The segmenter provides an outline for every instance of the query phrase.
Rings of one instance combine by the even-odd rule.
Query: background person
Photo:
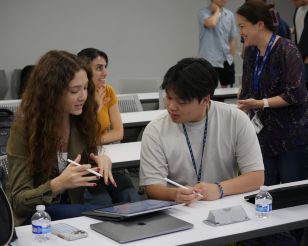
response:
[[[93,48],[87,48],[80,51],[78,55],[83,61],[92,71],[92,79],[95,85],[96,91],[96,99],[99,105],[97,112],[100,125],[103,130],[100,138],[101,140],[101,144],[107,144],[120,141],[123,137],[123,126],[118,106],[117,97],[115,92],[111,85],[107,84],[106,80],[108,73],[107,69],[108,65],[108,57],[106,53],[100,50]],[[85,193],[85,198],[88,203],[96,204],[98,203],[107,206],[116,203],[131,202],[140,200],[141,198],[138,194],[130,178],[128,171],[125,169],[121,169],[113,171],[113,175],[118,185],[116,188],[112,186],[102,187],[100,191],[96,195],[87,191]]]
[[[199,10],[198,20],[199,22],[199,56],[209,61],[215,68],[219,76],[221,87],[227,87],[229,84],[231,88],[235,82],[235,76],[234,59],[236,51],[236,42],[237,30],[234,16],[232,12],[224,7],[227,1],[228,0],[211,0],[211,3],[206,7]]]
[[[308,88],[308,0],[292,0],[293,3],[296,7],[296,11],[295,11],[293,20],[295,29],[295,42],[299,49],[302,55],[302,56],[305,66],[306,87]]]
[[[87,48],[82,50],[78,54],[78,56],[85,61],[87,65],[91,67],[92,73],[92,79],[96,87],[96,91],[97,101],[99,105],[98,114],[98,118],[101,125],[102,130],[101,139],[101,143],[104,144],[121,141],[123,138],[124,131],[119,109],[118,106],[118,100],[115,91],[111,85],[106,82],[108,73],[107,69],[108,65],[108,57],[106,53],[97,49],[93,48]]]

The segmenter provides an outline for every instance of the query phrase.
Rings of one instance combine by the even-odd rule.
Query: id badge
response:
[[[257,112],[251,120],[252,123],[254,127],[257,134],[263,129],[263,125],[257,114]]]

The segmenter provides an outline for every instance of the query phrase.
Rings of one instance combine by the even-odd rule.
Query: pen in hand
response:
[[[101,174],[91,169],[87,169],[87,171],[97,176],[102,177],[103,177]],[[75,166],[80,166],[82,165],[72,160],[68,159],[67,160],[68,162],[77,165]]]
[[[171,184],[180,188],[189,189],[189,188],[178,183],[167,178],[163,178],[166,179],[164,180]],[[199,197],[202,198],[203,198],[203,195],[194,191],[193,193],[198,194]]]

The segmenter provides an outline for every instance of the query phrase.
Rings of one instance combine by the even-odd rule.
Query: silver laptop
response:
[[[102,234],[107,237],[112,239],[120,243],[125,243],[138,240],[156,236],[175,232],[189,229],[193,228],[193,224],[187,222],[169,215],[165,213],[161,212],[157,212],[149,214],[140,216],[123,221],[118,222],[106,221],[90,225],[90,228]]]

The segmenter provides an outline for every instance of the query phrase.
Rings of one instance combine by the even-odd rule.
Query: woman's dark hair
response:
[[[197,98],[199,102],[205,97],[209,95],[213,95],[216,88],[218,84],[218,77],[216,71],[209,62],[202,58],[184,58],[175,65],[168,70],[164,78],[161,88],[167,91],[171,90],[182,100],[186,101],[190,101]]]
[[[31,174],[38,177],[42,181],[47,180],[53,171],[58,151],[61,151],[62,142],[61,137],[63,133],[58,129],[62,129],[63,119],[62,106],[63,108],[63,97],[68,90],[70,81],[74,79],[76,73],[83,69],[87,74],[88,78],[92,77],[90,72],[77,56],[65,51],[52,50],[43,55],[33,69],[28,80],[27,85],[23,94],[21,104],[17,114],[15,125],[22,123],[24,130],[24,136],[26,144],[29,148],[27,155],[26,164]],[[71,120],[75,122],[81,138],[89,151],[94,153],[99,142],[99,138],[97,134],[100,130],[96,111],[98,106],[95,100],[95,87],[93,82],[89,79],[87,91],[88,96],[81,115],[71,116]]]
[[[244,17],[250,22],[253,24],[257,24],[258,21],[263,21],[266,28],[271,31],[275,33],[276,29],[273,22],[273,17],[270,11],[273,7],[272,5],[268,5],[262,1],[258,0],[249,0],[240,7],[236,12],[239,15]]]
[[[100,56],[104,58],[106,61],[106,67],[108,66],[109,60],[107,54],[104,52],[95,48],[86,48],[82,50],[81,50],[77,55],[88,65],[96,58]]]

